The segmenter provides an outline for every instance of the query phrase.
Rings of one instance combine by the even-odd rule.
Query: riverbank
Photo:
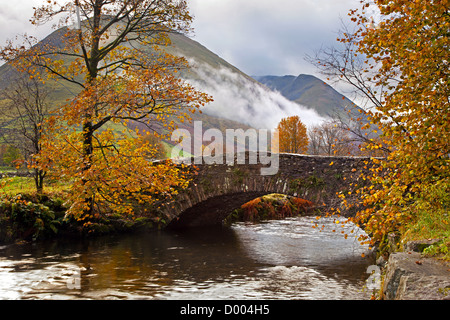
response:
[[[125,217],[121,215],[112,214],[107,216],[101,216],[91,219],[87,225],[85,221],[80,221],[70,216],[66,216],[66,210],[64,198],[56,195],[18,194],[14,196],[6,196],[1,199],[0,204],[0,245],[9,244],[16,242],[23,242],[61,238],[86,237],[100,236],[105,234],[128,233],[149,230],[155,230],[159,228],[160,224],[155,217]]]
[[[388,261],[378,260],[377,263],[383,267],[382,286],[379,298],[385,300],[450,300],[450,262],[428,256],[423,253],[425,249],[437,241],[435,240],[426,240],[422,241],[411,241],[406,244],[403,252],[394,252],[389,255]]]
[[[166,221],[157,214],[132,215],[128,216],[117,214],[106,214],[91,218],[88,222],[84,220],[78,220],[71,216],[66,216],[66,211],[64,195],[38,195],[34,193],[22,193],[12,196],[7,196],[0,199],[0,245],[17,241],[25,241],[72,236],[94,236],[118,233],[129,233],[162,229],[167,226]],[[272,194],[258,198],[245,204],[240,208],[234,211],[223,223],[228,224],[238,221],[250,221],[254,222],[275,219],[282,219],[299,215],[311,214],[312,202],[302,199],[279,194]]]

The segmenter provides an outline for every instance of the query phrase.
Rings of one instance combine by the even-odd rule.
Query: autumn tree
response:
[[[281,120],[276,129],[274,134],[277,135],[278,139],[278,148],[279,152],[296,153],[306,153],[308,146],[308,142],[307,129],[298,116],[290,116]]]
[[[188,67],[187,60],[166,53],[163,48],[171,43],[169,36],[173,32],[184,33],[189,32],[192,19],[185,0],[72,0],[62,4],[50,1],[35,10],[32,22],[37,25],[56,19],[63,28],[58,30],[61,41],[49,41],[36,44],[16,47],[11,44],[2,49],[2,58],[12,64],[19,59],[28,62],[28,68],[35,68],[32,77],[45,81],[51,80],[65,83],[78,88],[79,93],[58,109],[48,123],[52,130],[46,137],[45,146],[39,160],[42,165],[61,179],[65,178],[71,181],[71,206],[67,213],[80,220],[88,220],[102,212],[112,211],[125,214],[132,214],[133,204],[145,203],[149,205],[176,192],[187,185],[186,176],[169,161],[156,164],[150,164],[154,148],[149,140],[141,137],[152,133],[152,122],[156,121],[165,125],[169,132],[174,128],[173,116],[183,120],[211,99],[177,77],[177,72]],[[139,124],[134,131],[129,129],[130,123]]]
[[[332,120],[327,120],[321,123],[308,128],[309,146],[308,152],[313,155],[360,156],[383,157],[387,156],[390,152],[384,140],[373,126],[364,127],[369,123],[362,117],[354,118],[350,114],[349,109],[347,117],[337,114],[333,115]]]
[[[307,55],[306,60],[317,67],[318,71],[325,76],[327,80],[337,84],[343,84],[348,93],[357,104],[348,105],[342,113],[334,112],[330,115],[334,120],[335,124],[341,130],[345,130],[352,141],[352,143],[361,147],[359,154],[380,156],[385,155],[390,152],[389,148],[383,143],[380,144],[381,125],[371,123],[371,113],[375,111],[384,104],[384,96],[387,88],[376,81],[375,77],[379,69],[380,64],[371,59],[365,54],[358,50],[358,39],[355,35],[356,30],[342,22],[341,27],[338,31],[339,39],[346,39],[337,46],[323,47],[316,51],[313,56]],[[373,27],[373,19],[371,19],[368,27]],[[373,146],[379,149],[374,149],[366,148],[366,146]]]
[[[344,35],[340,40],[344,43],[355,43],[358,53],[367,56],[363,72],[367,73],[376,70],[370,80],[377,88],[384,88],[375,109],[370,112],[371,121],[381,128],[383,141],[391,152],[366,178],[370,179],[371,186],[359,191],[360,201],[364,206],[353,220],[364,227],[372,237],[372,241],[385,245],[388,234],[395,233],[404,236],[411,232],[412,226],[421,220],[432,221],[433,228],[440,228],[448,233],[448,208],[450,204],[450,185],[449,102],[450,91],[448,50],[450,43],[449,35],[450,25],[450,4],[448,0],[419,1],[377,0],[371,5],[372,1],[363,0],[361,10],[351,10],[350,14],[357,27],[354,33]],[[379,10],[379,17],[376,21],[367,13],[369,9]],[[422,228],[421,233],[426,232],[426,228]]]

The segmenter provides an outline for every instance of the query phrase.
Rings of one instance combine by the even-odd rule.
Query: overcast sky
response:
[[[249,75],[280,75],[291,74],[296,75],[303,73],[316,74],[316,69],[304,60],[305,54],[311,54],[322,46],[336,45],[337,32],[340,26],[340,17],[347,21],[349,9],[359,8],[359,0],[189,0],[191,11],[195,18],[193,26],[195,30],[193,38],[200,43]],[[33,12],[32,7],[44,2],[43,0],[0,0],[0,46],[17,34],[26,32],[31,35],[36,35],[40,39],[51,31],[50,25],[37,28],[30,25],[29,20]]]

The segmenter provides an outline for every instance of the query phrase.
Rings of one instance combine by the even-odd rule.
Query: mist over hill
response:
[[[202,109],[203,116],[193,115],[193,120],[199,120],[207,122],[213,118],[218,120],[209,121],[211,125],[222,120],[221,128],[225,125],[235,128],[239,127],[243,128],[248,127],[273,129],[283,117],[299,115],[304,123],[309,126],[322,122],[331,115],[333,107],[345,103],[352,103],[347,99],[342,100],[342,96],[322,81],[312,76],[260,77],[254,79],[209,50],[201,44],[181,34],[171,34],[172,44],[164,49],[170,53],[185,57],[189,61],[191,68],[183,72],[181,76],[198,89],[213,96],[214,101]],[[46,86],[51,86],[50,98],[55,106],[60,105],[77,94],[79,88],[69,83],[57,82],[47,82]],[[10,66],[6,64],[0,67],[0,88],[4,88],[15,78]],[[52,33],[41,42],[56,45],[62,42],[62,37],[66,31],[64,27]],[[211,127],[206,123],[205,128]]]
[[[283,76],[254,76],[255,79],[269,88],[278,92],[291,101],[313,108],[320,116],[332,118],[339,116],[345,119],[349,117],[347,111],[350,110],[352,115],[358,117],[360,108],[353,103],[353,102],[322,80],[312,75],[301,74],[298,76],[289,75]]]
[[[269,88],[244,73],[197,42],[182,35],[178,34],[171,36],[172,44],[167,50],[171,53],[185,57],[192,67],[190,71],[183,74],[186,79],[197,88],[213,96],[214,100],[202,110],[207,114],[240,122],[256,128],[274,129],[283,117],[299,115],[305,124],[310,125],[322,122],[326,119],[312,108],[291,101],[280,93]]]

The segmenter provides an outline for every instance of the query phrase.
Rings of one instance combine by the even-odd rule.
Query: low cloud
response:
[[[313,110],[288,100],[279,93],[271,90],[243,74],[231,70],[224,67],[216,68],[204,63],[200,63],[193,59],[189,59],[194,72],[196,73],[195,79],[189,79],[190,83],[199,90],[207,93],[213,97],[214,101],[201,110],[208,114],[240,122],[259,129],[274,129],[282,118],[295,115],[299,116],[304,124],[308,126],[320,123],[325,120]]]

